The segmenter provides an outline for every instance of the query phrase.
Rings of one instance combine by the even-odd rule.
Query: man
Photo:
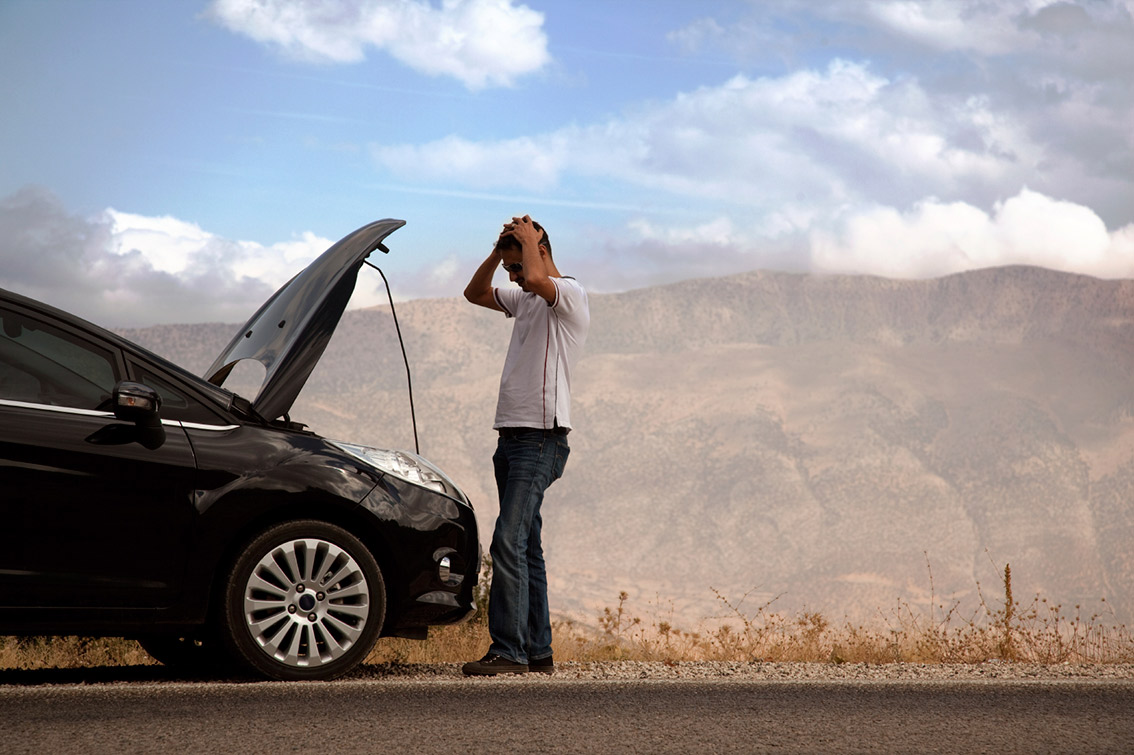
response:
[[[527,215],[505,225],[489,257],[478,267],[464,293],[469,302],[504,313],[515,321],[501,379],[494,427],[500,434],[493,460],[500,507],[490,550],[493,572],[489,601],[489,630],[492,642],[484,658],[463,665],[465,675],[494,675],[502,673],[553,672],[546,571],[541,544],[541,507],[545,490],[561,476],[569,453],[571,372],[585,341],[590,322],[587,293],[575,279],[562,276],[554,263],[548,234]],[[518,288],[499,289],[492,286],[496,265],[502,265]]]

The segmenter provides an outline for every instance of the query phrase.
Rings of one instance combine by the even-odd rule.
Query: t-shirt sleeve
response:
[[[506,317],[515,317],[518,310],[520,298],[524,292],[520,289],[516,288],[494,288],[493,293],[497,304],[504,310]]]
[[[584,316],[587,311],[587,304],[585,291],[578,283],[571,279],[561,278],[553,278],[557,291],[557,296],[553,307],[557,316],[569,319]]]

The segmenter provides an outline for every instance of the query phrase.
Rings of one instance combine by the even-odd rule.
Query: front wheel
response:
[[[314,520],[302,520],[276,525],[253,539],[235,562],[226,585],[223,618],[226,642],[238,658],[261,675],[280,680],[329,679],[345,674],[366,658],[380,633],[385,615],[385,591],[381,573],[371,553],[356,537],[336,526]]]

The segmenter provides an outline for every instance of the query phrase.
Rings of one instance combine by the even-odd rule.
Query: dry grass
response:
[[[64,637],[0,637],[0,669],[92,668],[118,666],[152,665],[157,663],[135,641],[119,638]]]
[[[893,663],[978,663],[994,660],[1055,664],[1069,662],[1098,663],[1134,663],[1134,636],[1124,625],[1116,623],[1103,598],[1099,610],[1088,615],[1080,604],[1068,610],[1039,596],[1022,605],[1012,595],[1011,568],[1005,565],[1001,585],[1002,597],[992,602],[978,584],[979,606],[971,615],[961,615],[956,604],[949,606],[931,600],[929,616],[915,610],[904,600],[888,612],[879,611],[879,621],[871,626],[849,622],[834,624],[822,614],[806,612],[791,616],[772,611],[773,600],[746,614],[741,608],[745,598],[735,602],[713,590],[730,618],[710,630],[685,631],[662,619],[645,620],[626,611],[627,592],[620,593],[616,608],[605,608],[596,631],[582,630],[569,623],[557,631],[556,654],[565,660],[742,661]]]
[[[1013,598],[1011,567],[1006,565],[996,599],[986,596],[978,583],[979,607],[971,615],[961,615],[956,604],[949,606],[932,600],[928,616],[901,600],[872,626],[843,622],[837,625],[818,613],[806,612],[789,616],[772,610],[774,599],[750,612],[743,611],[744,596],[736,602],[714,590],[728,617],[711,629],[685,630],[658,616],[645,619],[628,611],[626,591],[619,594],[616,606],[605,608],[593,627],[563,620],[554,626],[556,660],[563,661],[752,661],[856,663],[976,663],[998,660],[1040,663],[1134,663],[1134,637],[1124,625],[1115,623],[1103,599],[1097,612],[1087,612],[1080,604],[1068,609],[1037,596],[1024,605]],[[0,638],[0,668],[19,669],[144,665],[154,663],[135,642],[113,638]],[[479,616],[466,624],[432,630],[428,641],[381,639],[367,660],[371,663],[453,663],[478,658],[490,645],[485,620],[489,566],[478,588]]]

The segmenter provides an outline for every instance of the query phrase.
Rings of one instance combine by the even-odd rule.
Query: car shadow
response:
[[[261,678],[247,674],[214,670],[186,671],[155,664],[149,665],[24,669],[0,669],[0,688],[7,686],[96,685],[105,684],[160,683],[246,683],[267,681]],[[420,679],[448,677],[463,678],[459,663],[411,663],[384,662],[361,664],[338,679],[346,681],[375,681],[411,678]]]
[[[246,676],[213,672],[209,673],[193,673],[157,665],[138,665],[74,668],[0,669],[0,686],[29,686],[74,685],[170,682],[246,682],[256,680]]]

